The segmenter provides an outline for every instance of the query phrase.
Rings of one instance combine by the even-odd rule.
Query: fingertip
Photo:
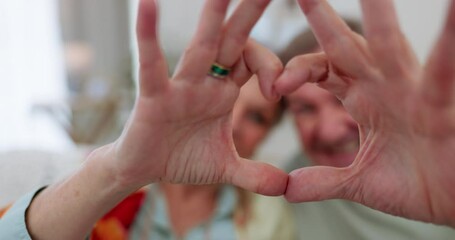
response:
[[[282,95],[277,91],[275,85],[273,85],[272,88],[272,97],[271,101],[276,102],[276,103],[280,101],[282,99]]]
[[[289,172],[289,177],[286,191],[284,195],[285,199],[289,202],[292,203],[296,203],[303,202],[307,199],[304,198],[305,195],[301,193],[302,186],[304,186],[303,178],[299,178],[300,172],[304,169],[298,169],[300,170],[295,170],[290,173]]]
[[[157,4],[156,0],[140,0],[139,5],[139,17],[155,17],[155,15],[157,8]]]
[[[280,196],[284,194],[286,190],[288,182],[288,174],[281,170],[268,164],[257,162],[250,160],[243,159],[238,162],[239,163],[234,165],[230,165],[230,169],[228,171],[228,182],[252,192],[268,196]]]
[[[282,72],[282,68],[278,69],[277,67],[277,69],[268,71],[269,72],[262,72],[258,73],[258,77],[261,90],[264,96],[270,101],[278,102],[281,98],[281,94],[275,90],[275,84],[276,80],[281,73]]]
[[[137,26],[136,30],[139,39],[147,39],[156,37],[156,30],[157,14],[158,8],[156,0],[140,0],[139,5],[137,21]]]
[[[285,72],[280,76],[279,76],[274,84],[274,90],[279,94],[285,95],[289,93],[286,90],[286,76],[289,73]]]
[[[257,184],[257,188],[252,190],[255,192],[267,196],[281,196],[285,194],[289,178],[287,173],[279,169],[267,164],[262,163],[258,163],[260,167],[258,169],[260,175],[256,176],[258,181]]]
[[[262,189],[261,190],[260,188],[258,193],[269,196],[280,196],[284,195],[286,191],[289,178],[288,174],[285,172],[274,167],[275,173],[270,175],[267,181],[271,183],[272,188],[268,188],[266,184],[266,188]]]
[[[281,97],[279,93],[274,89],[274,84],[276,80],[282,73],[284,69],[283,63],[281,61],[275,54],[263,46],[254,41],[253,39],[249,39],[245,49],[244,55],[246,64],[250,72],[257,75],[259,82],[261,90],[265,98],[271,101],[278,101]]]
[[[262,90],[262,91],[265,98],[269,101],[277,103],[278,102],[281,100],[282,96],[276,89],[274,83],[271,83],[273,84],[269,87],[265,87],[267,88]]]
[[[305,79],[304,77],[298,78],[300,77],[295,77],[294,71],[293,70],[289,68],[284,71],[278,78],[274,84],[274,88],[277,93],[283,95],[287,95],[298,89],[299,87],[305,83]]]

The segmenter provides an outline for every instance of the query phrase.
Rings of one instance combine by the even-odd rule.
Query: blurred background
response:
[[[133,105],[136,93],[137,71],[137,55],[134,25],[138,0],[33,0],[0,1],[0,206],[14,198],[14,191],[21,195],[25,188],[31,188],[29,182],[32,177],[36,186],[48,183],[68,173],[77,166],[91,149],[114,140],[118,137]],[[449,0],[430,1],[424,0],[401,0],[396,2],[403,29],[421,60],[425,59],[441,28]],[[162,46],[169,62],[171,72],[192,35],[204,0],[161,0],[160,28]],[[274,51],[280,51],[298,34],[307,28],[306,20],[294,0],[279,0],[273,2],[253,32],[253,37]],[[298,151],[299,145],[290,117],[286,117],[257,154],[257,158],[279,166]],[[332,5],[345,17],[361,18],[358,0],[333,1]],[[21,183],[21,178],[11,187],[11,174],[27,176],[28,180]],[[38,169],[57,169],[60,174],[56,176],[47,175]],[[18,174],[17,169],[24,169]]]

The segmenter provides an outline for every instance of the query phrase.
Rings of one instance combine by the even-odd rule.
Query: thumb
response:
[[[330,199],[342,199],[349,198],[354,189],[354,185],[351,183],[352,179],[351,168],[339,168],[318,166],[316,167],[309,167],[296,170],[290,173],[289,178],[288,186],[284,197],[290,202],[295,203],[301,202],[318,201]]]
[[[228,165],[225,177],[229,183],[245,189],[252,192],[270,196],[279,196],[284,194],[287,186],[288,178],[288,174],[281,170],[270,165],[263,163],[246,159],[240,159],[229,165]]]

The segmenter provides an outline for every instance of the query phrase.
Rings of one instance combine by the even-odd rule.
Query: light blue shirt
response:
[[[130,239],[134,240],[145,239],[162,240],[160,239],[172,240],[180,238],[174,235],[167,211],[166,201],[158,189],[155,187],[150,190],[137,216],[130,232]],[[235,227],[233,220],[233,216],[237,203],[237,193],[234,187],[226,185],[222,188],[215,212],[212,218],[208,221],[190,230],[181,240],[203,240],[207,239],[228,240],[232,240],[237,239]]]
[[[43,189],[41,188],[24,196],[17,201],[15,203],[0,220],[0,239],[22,240],[32,240],[27,230],[26,223],[26,217],[25,215],[27,210],[36,194],[40,192]]]

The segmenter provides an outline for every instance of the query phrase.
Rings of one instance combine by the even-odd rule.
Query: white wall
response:
[[[0,151],[27,148],[42,149],[58,151],[63,148],[70,147],[71,143],[62,129],[47,115],[35,110],[37,105],[43,103],[58,103],[66,97],[64,70],[61,45],[59,39],[59,31],[56,0],[16,0],[12,1],[0,1],[0,29],[1,33],[0,42]]]
[[[445,14],[445,10],[449,1],[445,0],[432,1],[424,0],[400,0],[396,3],[404,33],[408,36],[420,59],[424,60],[428,54],[440,30]],[[204,0],[161,0],[161,42],[167,56],[172,62],[176,61],[191,37],[197,23],[198,15]],[[271,49],[277,50],[285,46],[293,36],[307,25],[305,18],[298,7],[288,8],[288,0],[278,0],[273,2],[252,34]],[[293,155],[300,147],[290,119],[285,119],[284,123],[266,142],[259,152],[257,158],[266,160],[281,165],[282,159],[286,159]],[[329,0],[341,15],[360,18],[360,7],[357,0]],[[136,9],[137,0],[131,0],[131,10],[133,14]],[[135,14],[130,22],[134,25]]]
[[[441,27],[446,13],[445,11],[450,1],[446,0],[431,1],[423,0],[400,0],[395,2],[403,31],[409,38],[420,59],[423,60],[427,55]],[[282,1],[274,1],[266,13],[264,18],[259,22],[258,26],[253,34],[259,36],[263,39],[265,44],[273,48],[280,48],[282,44],[286,44],[293,35],[300,29],[307,27],[306,19],[301,17],[302,15],[299,7],[283,13],[283,5]],[[329,0],[333,7],[343,16],[355,18],[361,18],[360,4],[358,0]]]

